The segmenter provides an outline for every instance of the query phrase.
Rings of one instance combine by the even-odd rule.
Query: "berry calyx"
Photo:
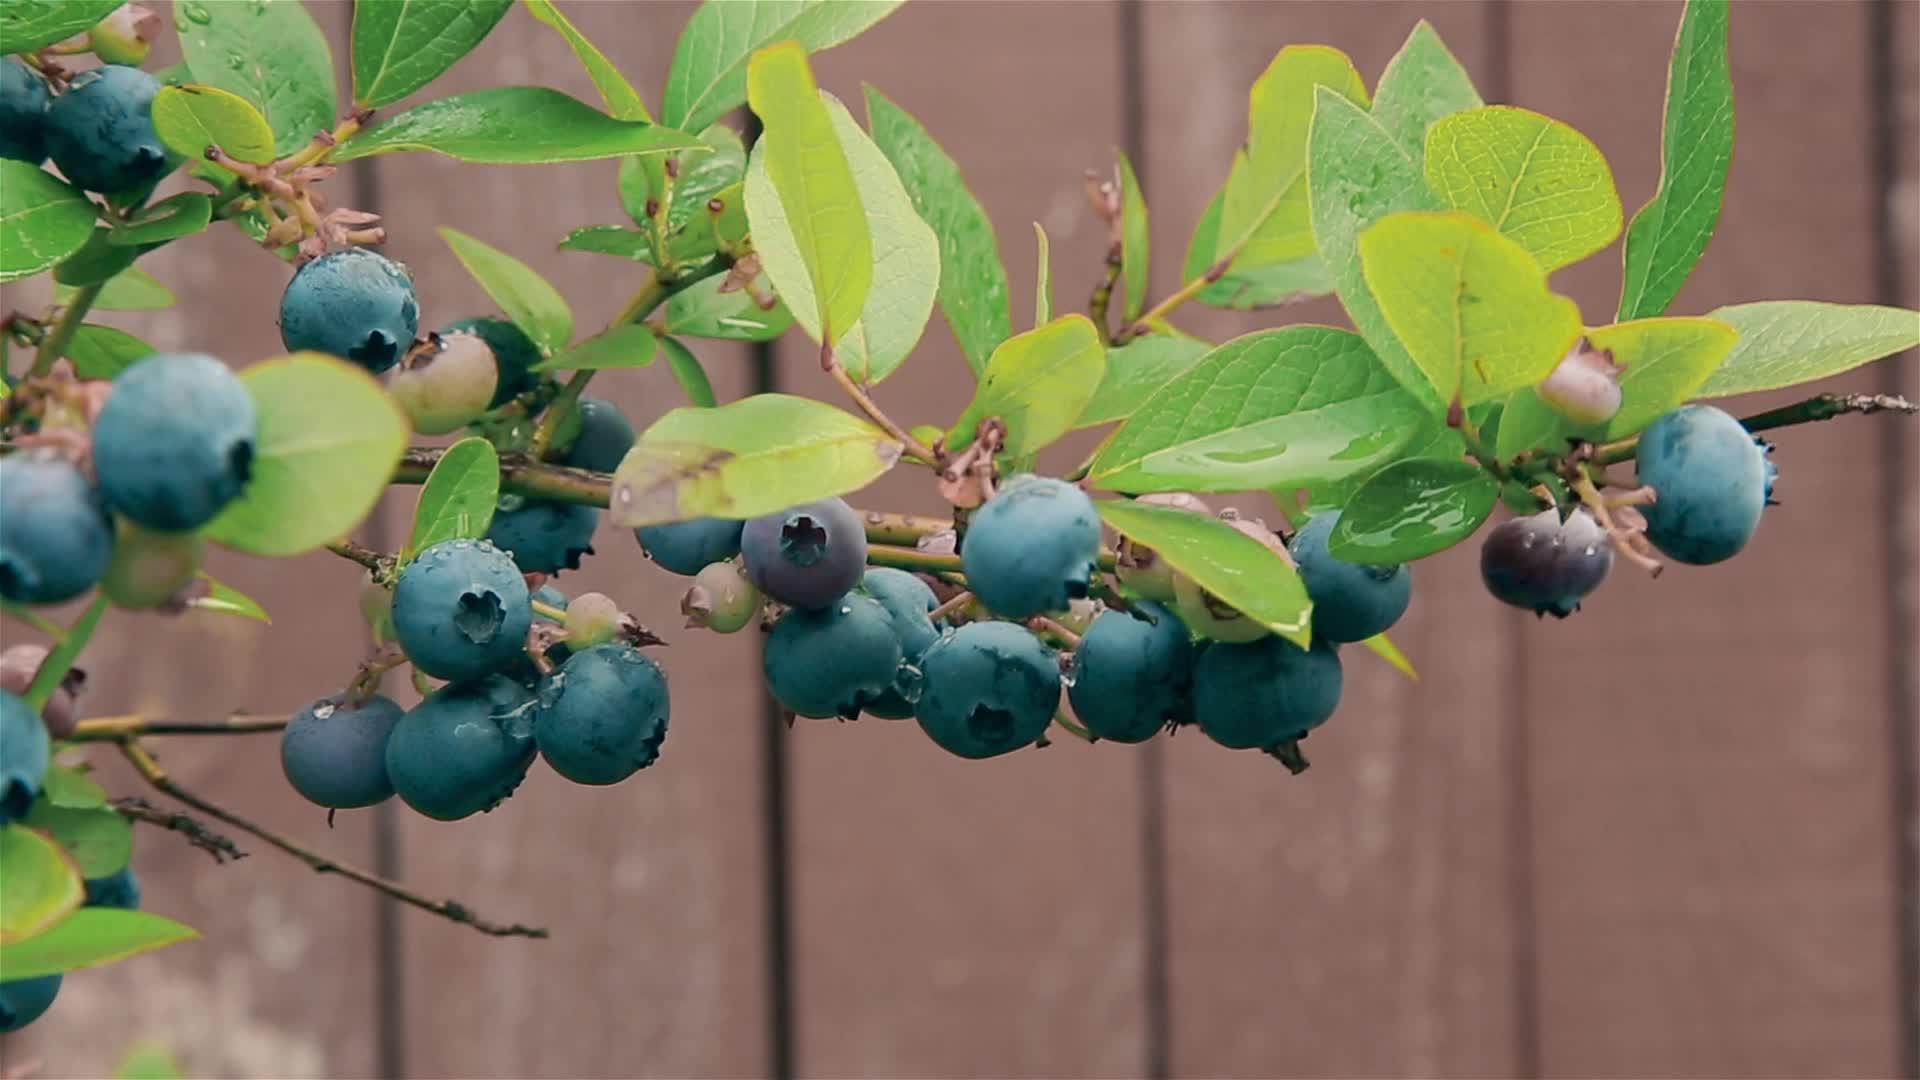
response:
[[[829,609],[859,582],[864,572],[868,545],[860,518],[842,499],[834,498],[793,507],[746,522],[741,535],[741,551],[748,577],[767,596],[796,608]]]

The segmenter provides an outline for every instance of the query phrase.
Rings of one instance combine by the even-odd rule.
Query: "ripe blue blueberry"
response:
[[[1637,463],[1639,480],[1655,489],[1657,500],[1644,508],[1647,538],[1658,550],[1679,562],[1700,565],[1722,562],[1738,553],[1754,535],[1772,490],[1776,472],[1765,446],[1728,413],[1707,405],[1688,405],[1659,417],[1640,434]]]
[[[922,689],[915,708],[920,727],[942,748],[962,758],[981,759],[1010,752],[1039,740],[1058,709],[1062,682],[1056,655],[1021,625],[1003,622],[976,622],[942,636],[922,657]]]
[[[1558,509],[1551,509],[1500,523],[1483,541],[1480,564],[1483,581],[1491,594],[1501,602],[1543,615],[1565,618],[1578,610],[1583,599],[1603,582],[1613,562],[1613,550],[1604,529],[1583,509],[1576,509],[1563,523]]]
[[[904,664],[917,666],[927,650],[939,637],[939,631],[930,620],[929,614],[938,607],[938,600],[930,587],[914,574],[894,568],[877,567],[866,570],[859,590],[877,601],[886,613],[902,651]],[[889,719],[909,719],[915,714],[914,704],[895,687],[867,705],[866,711],[871,715]]]
[[[174,161],[157,135],[151,117],[151,105],[161,86],[153,76],[137,68],[109,64],[76,76],[48,108],[45,127],[47,152],[64,177],[79,187],[106,195],[131,192],[153,185],[171,170]]]
[[[1337,643],[1361,641],[1386,631],[1400,619],[1410,603],[1412,574],[1409,567],[1364,565],[1344,561],[1330,553],[1327,542],[1340,515],[1337,510],[1315,515],[1297,533],[1288,546],[1313,605],[1312,630],[1315,638]]]
[[[535,387],[540,377],[529,370],[541,362],[543,358],[537,346],[517,325],[505,319],[478,317],[456,321],[441,328],[440,334],[471,333],[482,338],[492,350],[498,369],[496,386],[490,407],[496,407]]]
[[[1201,653],[1195,665],[1192,702],[1194,718],[1204,733],[1221,745],[1237,749],[1274,749],[1296,740],[1328,720],[1339,703],[1343,684],[1342,666],[1333,647],[1322,643],[1306,650],[1277,635],[1242,644],[1213,643]]]
[[[394,593],[393,616],[397,639],[411,662],[426,674],[456,682],[480,679],[503,668],[524,652],[526,636],[532,622],[530,599],[525,580],[511,558],[486,541],[448,540],[428,548],[402,570]]]
[[[110,395],[93,428],[93,454],[101,491],[109,508],[147,528],[164,532],[185,532],[204,526],[241,492],[251,475],[258,424],[252,400],[243,383],[221,362],[204,354],[152,354],[117,375]]]
[[[638,527],[634,532],[646,555],[659,566],[675,574],[694,575],[713,563],[722,562],[740,554],[744,522],[717,518],[699,518],[687,521]]]
[[[411,345],[418,330],[418,304],[412,279],[400,265],[369,249],[355,247],[327,253],[301,266],[289,283],[280,302],[280,325],[283,344],[290,350],[312,350],[347,358],[376,374],[392,367]]]
[[[669,698],[666,678],[659,665],[625,642],[596,645],[574,653],[561,668],[541,681],[533,734],[541,755],[558,774],[578,784],[605,785],[620,782],[655,761],[668,730]]]
[[[40,792],[51,760],[51,742],[45,725],[23,699],[9,692],[0,691],[0,827],[23,818]]]
[[[114,873],[104,877],[85,880],[85,906],[131,910],[141,907],[142,893],[136,874],[131,866],[127,866]]]
[[[974,513],[960,550],[968,583],[977,598],[990,610],[1007,618],[1021,619],[1066,609],[1073,599],[1087,596],[1100,546],[1100,524],[1091,500],[1076,486],[1054,478],[1024,477],[1014,480]]]
[[[478,419],[490,406],[497,382],[497,367],[491,350],[480,336],[464,333],[436,335],[429,347],[411,350],[389,380],[388,392],[407,414],[415,432],[434,435],[450,433]]]
[[[93,586],[105,574],[112,555],[113,527],[97,493],[74,464],[45,452],[23,452],[0,457],[0,598],[20,604],[53,604],[74,598]]]
[[[614,472],[636,439],[634,427],[617,406],[607,400],[596,398],[582,398],[567,426],[578,428],[560,461],[563,465],[606,473]]]
[[[282,767],[290,784],[301,796],[321,807],[345,809],[369,807],[385,800],[395,792],[386,772],[385,756],[387,740],[404,711],[389,698],[377,694],[356,707],[330,698],[315,701],[295,715],[283,732],[280,750]]]
[[[509,678],[493,677],[472,684],[443,686],[406,713],[394,727],[386,744],[386,772],[396,792],[412,809],[436,820],[452,821],[494,808],[514,791],[525,776],[535,754],[533,715],[538,707],[532,691]]]
[[[795,608],[827,608],[861,581],[868,547],[863,526],[857,514],[842,499],[832,498],[793,507],[746,522],[739,540],[748,576],[763,593]]]
[[[1169,609],[1150,601],[1140,601],[1129,611],[1110,610],[1096,617],[1074,653],[1075,679],[1067,690],[1076,715],[1091,732],[1101,738],[1128,743],[1142,742],[1173,722],[1186,718],[1195,651],[1189,630]]]
[[[782,705],[799,716],[855,718],[896,685],[902,661],[901,647],[884,608],[874,599],[851,593],[829,608],[792,610],[783,615],[765,641],[764,670],[769,690]]]
[[[525,573],[554,573],[562,570],[577,569],[585,556],[593,553],[592,538],[600,519],[599,509],[590,506],[546,500],[523,500],[511,495],[509,499],[519,505],[503,506],[494,514],[486,539],[495,546],[511,554],[515,564]]]
[[[28,979],[0,982],[0,1034],[16,1032],[27,1026],[46,1012],[59,992],[63,977],[60,973]]]
[[[0,158],[22,161],[37,166],[46,159],[45,133],[46,115],[50,101],[50,93],[44,79],[17,60],[9,58],[0,62]]]

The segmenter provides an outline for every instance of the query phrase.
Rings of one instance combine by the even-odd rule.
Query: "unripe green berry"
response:
[[[199,533],[167,533],[145,529],[121,518],[117,524],[115,545],[109,566],[101,582],[102,591],[116,605],[127,610],[147,610],[160,606],[176,596],[193,582],[201,564],[204,545]]]
[[[589,592],[575,597],[566,608],[565,627],[568,645],[576,651],[613,640],[623,615],[617,604],[603,593]]]
[[[733,633],[747,626],[761,608],[761,596],[736,560],[712,563],[699,572],[681,602],[681,611],[687,618],[687,626],[707,629],[720,633]]]
[[[136,67],[145,62],[164,24],[157,14],[137,4],[127,4],[114,11],[89,31],[88,39],[92,51],[105,63]]]
[[[497,364],[491,348],[477,334],[457,333],[437,337],[434,343],[408,356],[390,378],[389,393],[406,411],[416,432],[429,435],[446,434],[469,424],[487,410],[494,395],[498,377]]]

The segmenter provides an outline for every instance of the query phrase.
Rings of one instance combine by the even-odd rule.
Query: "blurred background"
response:
[[[1484,596],[1470,545],[1424,564],[1398,641],[1424,674],[1416,685],[1362,652],[1348,656],[1348,694],[1302,777],[1188,735],[1140,748],[1067,742],[978,764],[947,757],[905,722],[779,724],[764,708],[754,638],[672,633],[673,727],[659,764],[612,790],[574,787],[541,766],[501,809],[450,825],[391,806],[327,819],[285,786],[273,736],[152,741],[180,782],[331,853],[504,920],[550,926],[551,941],[497,940],[376,897],[241,838],[252,858],[218,867],[171,834],[142,830],[135,858],[150,908],[203,928],[206,940],[69,978],[57,1006],[25,1035],[0,1039],[0,1072],[38,1061],[39,1077],[104,1076],[135,1039],[160,1039],[199,1077],[1435,1077],[1884,1077],[1920,1071],[1915,789],[1920,770],[1920,423],[1851,419],[1778,433],[1782,506],[1738,560],[1648,580],[1623,565],[1575,619],[1541,624]],[[1348,51],[1371,82],[1418,18],[1431,20],[1491,101],[1519,103],[1573,123],[1608,154],[1630,213],[1655,190],[1666,59],[1681,9],[1673,2],[1269,3],[925,0],[815,61],[823,84],[852,103],[870,81],[919,118],[958,161],[997,225],[1021,327],[1031,315],[1034,221],[1052,236],[1056,310],[1083,309],[1105,249],[1081,182],[1125,147],[1141,170],[1165,294],[1197,217],[1244,134],[1247,87],[1285,43],[1326,42]],[[1920,3],[1736,3],[1732,33],[1739,136],[1722,229],[1674,313],[1756,298],[1920,303]],[[235,709],[285,713],[343,684],[366,641],[352,597],[360,570],[324,554],[288,563],[220,556],[210,570],[267,605],[273,626],[199,613],[172,622],[115,612],[91,654],[88,711],[205,719]],[[398,155],[353,163],[329,184],[334,200],[385,214],[390,252],[414,271],[427,327],[492,309],[433,231],[450,224],[529,261],[563,289],[585,329],[601,325],[642,281],[643,267],[554,248],[572,227],[620,221],[612,162],[528,169]],[[181,296],[172,311],[103,317],[163,347],[206,349],[242,365],[280,351],[273,315],[288,269],[226,229],[142,262]],[[522,82],[598,99],[560,38],[518,10],[425,96]],[[561,6],[655,103],[689,3],[576,0]],[[654,628],[674,628],[681,582],[649,566],[625,531],[603,526],[596,556],[561,587],[607,591]],[[905,423],[949,421],[971,389],[959,352],[937,316],[913,362],[877,395]],[[744,346],[701,349],[723,400],[767,385],[832,398],[804,342],[757,361]],[[664,367],[602,376],[594,385],[644,423],[683,399]],[[1555,277],[1598,323],[1617,296],[1618,248]],[[1340,318],[1326,302],[1246,317],[1187,310],[1178,321],[1213,338],[1283,321]],[[925,477],[898,470],[857,503],[936,512]],[[1834,390],[1920,389],[1911,355],[1834,382]],[[415,491],[394,493],[362,537],[390,549],[404,533]],[[308,0],[344,63],[350,4]],[[138,779],[96,751],[115,794],[142,794]],[[1789,393],[1737,401],[1741,414],[1789,400]],[[10,286],[6,307],[44,299]]]

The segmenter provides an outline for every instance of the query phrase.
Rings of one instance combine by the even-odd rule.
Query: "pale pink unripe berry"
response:
[[[1244,615],[1199,585],[1185,574],[1173,573],[1172,578],[1173,602],[1182,621],[1194,632],[1217,641],[1229,643],[1246,643],[1266,636],[1271,632],[1265,625]],[[1237,531],[1256,540],[1292,565],[1293,560],[1284,543],[1261,520],[1222,515],[1222,520]]]
[[[1121,582],[1141,597],[1163,603],[1173,603],[1173,572],[1155,551],[1123,536],[1117,546],[1116,573]],[[1160,506],[1203,514],[1212,513],[1207,504],[1193,494],[1182,492],[1145,494],[1136,501],[1144,504]]]
[[[700,571],[682,601],[681,608],[689,627],[700,627],[720,633],[733,633],[747,626],[761,607],[762,597],[736,561],[712,563]]]
[[[603,593],[589,592],[575,597],[566,608],[565,627],[568,645],[576,651],[613,640],[621,620],[621,612],[616,602]]]
[[[489,408],[498,379],[498,369],[493,352],[482,338],[475,334],[457,333],[437,336],[434,342],[409,354],[389,380],[389,393],[406,411],[417,433],[431,435],[444,434],[457,430],[481,416]]]
[[[1579,425],[1602,425],[1617,415],[1622,403],[1622,394],[1619,379],[1624,367],[1615,363],[1611,351],[1595,349],[1584,336],[1544,381],[1535,390],[1544,402],[1567,419]]]

